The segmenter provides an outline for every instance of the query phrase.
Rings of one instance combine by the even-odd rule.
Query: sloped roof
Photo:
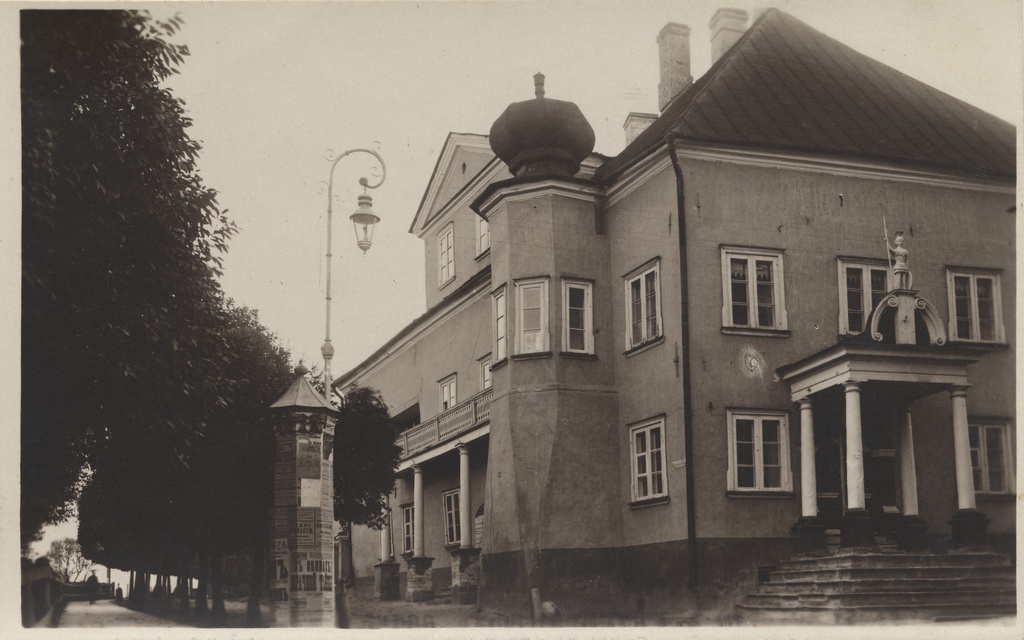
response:
[[[337,411],[312,385],[304,375],[297,375],[293,382],[280,398],[270,405],[270,409],[277,410],[290,410],[328,412],[333,412]]]
[[[798,152],[851,156],[987,177],[1010,178],[1015,176],[1015,131],[1012,125],[868,57],[819,32],[799,20],[777,9],[768,9],[701,79],[675,97],[660,117],[618,156],[601,167],[594,178],[607,181],[660,144],[668,134],[695,141]]]

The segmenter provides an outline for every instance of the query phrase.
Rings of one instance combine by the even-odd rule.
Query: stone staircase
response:
[[[1016,615],[1015,571],[1007,558],[988,551],[941,554],[842,550],[823,557],[795,558],[761,573],[763,581],[758,584],[755,592],[745,597],[737,606],[740,624],[849,624],[968,620]]]

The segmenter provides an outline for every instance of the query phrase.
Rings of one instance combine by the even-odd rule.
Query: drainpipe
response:
[[[684,463],[686,483],[686,511],[687,521],[689,576],[687,585],[689,589],[695,590],[699,587],[696,521],[696,508],[694,471],[692,398],[691,385],[689,313],[688,263],[686,241],[684,180],[681,165],[675,147],[676,135],[668,134],[665,140],[676,176],[677,195],[681,305],[681,331],[683,386]]]

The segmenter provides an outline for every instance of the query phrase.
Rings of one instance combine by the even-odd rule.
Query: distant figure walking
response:
[[[86,583],[90,604],[94,604],[98,596],[99,586],[99,582],[94,570],[87,579]]]

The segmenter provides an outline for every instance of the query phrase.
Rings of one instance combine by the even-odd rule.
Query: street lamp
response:
[[[332,380],[331,375],[331,361],[335,352],[330,336],[331,300],[331,285],[333,180],[335,167],[342,158],[355,153],[366,153],[374,156],[380,165],[381,175],[373,185],[364,177],[359,179],[359,183],[363,188],[363,192],[357,197],[358,207],[350,216],[356,235],[357,246],[365,253],[371,246],[374,226],[380,219],[372,210],[372,197],[365,191],[377,188],[383,183],[386,173],[384,162],[380,155],[371,149],[358,148],[346,151],[333,158],[330,151],[327,158],[331,163],[330,172],[327,189],[328,195],[327,218],[326,284],[326,315],[325,342],[320,349],[324,360],[324,369],[325,381],[324,390],[325,398],[330,402]]]

